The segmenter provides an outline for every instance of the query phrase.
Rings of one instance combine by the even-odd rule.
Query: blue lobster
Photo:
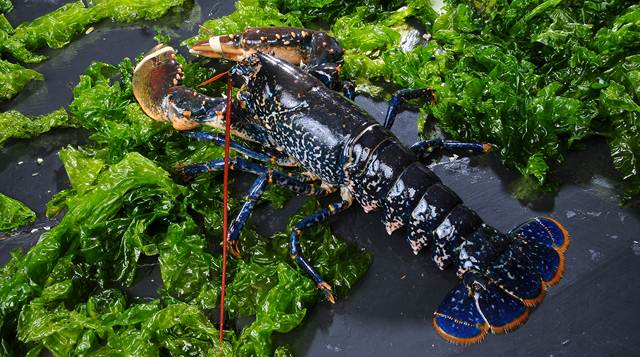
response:
[[[232,223],[227,238],[234,254],[239,255],[238,242],[239,233],[266,187],[273,183],[303,194],[324,196],[340,188],[340,200],[298,222],[290,235],[290,254],[297,264],[313,279],[328,301],[335,302],[330,286],[304,257],[300,243],[305,230],[349,208],[355,199],[366,212],[383,209],[383,222],[389,234],[403,226],[407,228],[407,241],[414,254],[433,244],[432,259],[441,270],[453,264],[461,281],[444,299],[433,315],[433,324],[440,336],[453,343],[468,344],[481,341],[488,332],[500,333],[515,329],[525,322],[531,309],[542,301],[548,288],[559,282],[564,271],[564,253],[570,241],[568,233],[559,222],[547,217],[535,217],[505,234],[485,224],[479,216],[465,205],[423,162],[444,149],[478,152],[487,152],[491,145],[441,140],[424,141],[407,148],[390,132],[400,101],[421,96],[434,101],[436,95],[429,89],[399,91],[391,100],[384,125],[380,124],[352,101],[354,87],[338,78],[343,51],[335,39],[322,32],[291,28],[255,28],[236,35],[215,36],[192,47],[191,52],[202,56],[227,59],[237,62],[228,72],[238,89],[237,101],[232,106],[234,135],[262,146],[265,151],[256,151],[235,142],[230,143],[232,148],[252,159],[231,158],[231,169],[249,172],[258,176],[253,184],[239,213]],[[171,47],[159,45],[148,53],[136,66],[133,79],[134,94],[145,112],[154,119],[168,121],[178,130],[191,130],[203,124],[222,129],[224,125],[225,99],[208,97],[180,85],[184,75]],[[223,169],[223,159],[178,168],[187,177]],[[209,132],[189,131],[188,136],[224,145],[224,138]],[[298,166],[306,170],[303,175],[269,168],[259,161],[285,167]]]

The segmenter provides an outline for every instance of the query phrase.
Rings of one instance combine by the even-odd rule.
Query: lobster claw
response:
[[[165,45],[158,45],[148,52],[136,66],[133,73],[132,82],[133,93],[144,112],[150,117],[156,120],[170,122],[176,130],[191,130],[203,124],[219,127],[223,127],[222,119],[226,108],[226,99],[205,96],[181,85],[184,75],[182,67],[176,60],[176,53],[173,48]]]
[[[145,113],[153,119],[161,121],[168,121],[166,110],[163,108],[162,104],[166,96],[170,93],[172,88],[177,86],[181,83],[183,76],[183,71],[181,66],[176,60],[176,55],[175,51],[172,47],[160,44],[151,49],[135,67],[132,82],[132,87],[134,95]]]
[[[325,33],[304,29],[285,27],[274,27],[270,28],[249,28],[239,34],[233,34],[214,36],[203,42],[195,44],[189,51],[193,54],[219,59],[220,58],[238,62],[257,52],[269,53],[278,58],[295,65],[303,64],[316,65],[323,63],[338,63],[342,60],[343,50],[336,40]]]

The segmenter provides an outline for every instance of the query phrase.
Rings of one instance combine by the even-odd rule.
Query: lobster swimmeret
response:
[[[339,187],[341,200],[300,221],[291,233],[290,254],[299,266],[309,274],[330,301],[334,300],[330,287],[304,257],[299,242],[304,230],[348,208],[354,199],[367,211],[383,209],[383,222],[389,234],[403,226],[407,228],[407,241],[416,255],[426,246],[433,245],[432,258],[441,270],[453,264],[462,282],[447,295],[434,314],[433,323],[438,333],[448,341],[465,344],[481,341],[488,332],[499,333],[515,329],[525,321],[530,309],[543,301],[546,289],[560,281],[564,268],[564,253],[569,243],[569,236],[561,224],[551,218],[539,217],[526,222],[505,234],[487,225],[452,192],[420,160],[443,148],[485,152],[489,147],[483,144],[435,140],[418,143],[410,148],[405,148],[389,130],[400,99],[419,96],[434,98],[431,90],[402,91],[392,99],[384,127],[336,89],[343,88],[347,97],[352,95],[349,85],[339,80],[339,69],[343,51],[335,40],[323,33],[291,28],[248,29],[241,34],[214,37],[193,47],[192,52],[214,58],[225,58],[238,62],[228,73],[239,88],[238,101],[233,107],[233,134],[265,147],[271,154],[255,151],[234,142],[231,147],[255,160],[232,159],[232,169],[250,172],[258,175],[237,218],[232,222],[228,239],[238,255],[237,239],[256,202],[268,184],[281,185],[300,193],[324,196]],[[206,97],[180,85],[182,72],[172,48],[161,46],[153,49],[136,67],[133,80],[134,94],[147,114],[155,119],[170,121],[178,130],[190,130],[201,124],[222,128],[225,109],[223,98]],[[213,160],[207,163],[178,168],[188,177],[204,172],[222,170],[222,160]],[[312,175],[291,174],[267,168],[254,160],[270,162],[282,166],[300,166]],[[223,144],[222,138],[206,132],[188,132],[191,137]]]

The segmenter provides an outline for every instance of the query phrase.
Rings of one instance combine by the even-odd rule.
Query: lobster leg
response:
[[[308,261],[304,258],[300,244],[300,238],[306,229],[323,222],[330,217],[342,212],[351,206],[352,202],[352,198],[346,189],[342,189],[341,194],[342,200],[338,202],[333,203],[309,216],[305,217],[296,224],[290,235],[290,255],[303,270],[313,279],[316,284],[317,288],[323,291],[327,300],[332,303],[336,302],[331,290],[331,287],[320,275]]]
[[[239,256],[238,242],[239,234],[245,224],[250,216],[257,201],[263,193],[268,184],[276,184],[298,193],[321,196],[328,194],[329,192],[318,185],[311,184],[306,182],[304,177],[290,176],[286,173],[270,169],[243,159],[235,158],[230,158],[230,168],[234,170],[239,170],[259,175],[252,185],[241,209],[237,216],[232,223],[228,235],[228,239],[231,243],[231,251],[235,256]],[[224,168],[224,159],[216,159],[206,163],[189,165],[177,168],[187,180],[201,173],[222,171]]]
[[[280,166],[290,167],[293,166],[297,166],[297,162],[292,158],[288,156],[279,154],[278,153],[271,155],[253,150],[232,140],[230,143],[230,148],[253,159],[274,164]],[[210,141],[219,146],[224,146],[225,142],[225,138],[210,132],[200,131],[190,131],[183,134],[187,136],[199,140],[203,140]]]
[[[320,185],[308,183],[306,178],[301,176],[296,176],[276,170],[270,169],[262,165],[258,164],[239,158],[230,158],[230,168],[233,170],[238,170],[251,173],[258,175],[267,175],[268,179],[268,183],[278,185],[297,193],[320,196],[330,193],[326,190]],[[201,173],[222,171],[224,167],[224,159],[215,159],[205,163],[195,164],[179,167],[177,169],[187,181]]]
[[[238,248],[238,241],[240,232],[250,216],[258,200],[263,193],[268,183],[269,175],[265,173],[260,175],[254,182],[251,187],[242,207],[238,214],[231,224],[229,229],[227,238],[230,244],[231,252],[234,256],[238,257],[240,256],[240,252]]]
[[[342,91],[343,95],[351,100],[355,99],[355,87],[352,82],[344,80],[340,80],[340,64],[332,63],[321,63],[314,66],[310,66],[308,69],[308,73],[320,80],[327,87],[336,91]]]
[[[421,141],[414,144],[409,148],[416,154],[421,161],[432,159],[434,155],[440,154],[444,150],[448,150],[465,153],[487,153],[494,147],[490,144],[471,142],[464,142],[448,140],[443,140],[439,138],[435,138],[427,141]]]
[[[389,102],[389,104],[385,118],[384,125],[385,128],[389,129],[393,126],[397,113],[398,107],[402,101],[407,100],[419,98],[424,96],[427,99],[432,102],[435,102],[436,97],[434,91],[430,88],[422,88],[420,89],[403,89],[396,92],[393,96]]]

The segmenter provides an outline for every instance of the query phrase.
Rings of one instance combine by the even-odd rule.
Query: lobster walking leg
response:
[[[245,155],[253,159],[274,164],[280,166],[288,167],[293,166],[297,166],[297,162],[289,156],[278,154],[278,153],[271,155],[253,150],[232,140],[230,143],[230,147],[235,151]],[[225,142],[225,137],[209,132],[201,131],[190,131],[184,133],[184,135],[198,140],[203,140],[210,141],[219,146],[224,146]]]
[[[268,184],[269,175],[265,173],[260,175],[253,183],[244,201],[244,203],[238,214],[231,224],[227,238],[230,242],[234,242],[231,247],[236,247],[236,242],[239,238],[240,232],[251,214],[258,200],[264,192]],[[239,251],[235,250],[231,250],[234,255],[239,256]]]
[[[485,153],[491,151],[493,145],[474,142],[464,142],[448,140],[443,140],[439,138],[430,140],[417,142],[410,147],[410,148],[419,159],[423,161],[432,159],[444,150],[454,151],[464,153]]]
[[[240,255],[238,247],[238,240],[240,232],[250,216],[258,200],[263,193],[268,184],[276,184],[298,193],[321,196],[325,195],[329,192],[319,186],[305,182],[305,178],[301,177],[291,176],[285,173],[278,171],[269,169],[263,166],[242,159],[234,158],[230,158],[230,168],[234,170],[239,170],[259,175],[252,185],[240,211],[232,223],[229,230],[227,239],[231,242],[231,252],[236,256]],[[200,173],[220,171],[224,169],[224,159],[217,159],[201,164],[195,164],[181,167],[178,169],[183,175],[187,179],[191,178]]]
[[[341,192],[342,198],[340,202],[333,203],[309,216],[305,217],[296,224],[290,235],[290,255],[303,270],[313,279],[316,284],[317,288],[323,291],[327,300],[332,303],[336,302],[331,290],[331,287],[321,276],[308,261],[304,258],[300,244],[300,238],[306,229],[323,222],[330,217],[342,212],[351,206],[353,200],[344,188]]]
[[[308,69],[308,73],[320,80],[326,87],[336,91],[341,91],[344,96],[352,100],[355,98],[355,86],[352,82],[340,79],[340,64],[334,63],[321,63],[314,66],[310,66]]]
[[[436,97],[434,91],[430,88],[423,88],[419,89],[403,89],[396,92],[393,96],[389,102],[389,104],[385,118],[384,125],[385,128],[389,129],[393,126],[397,113],[398,107],[402,101],[407,100],[423,97],[427,99],[432,102],[435,102]]]
[[[278,185],[297,193],[321,196],[331,193],[319,185],[308,183],[305,177],[292,175],[277,170],[273,170],[261,165],[239,158],[230,158],[230,168],[233,170],[238,170],[259,175],[267,175],[270,183]],[[179,167],[177,169],[187,181],[192,178],[201,173],[223,171],[224,163],[223,159],[215,159],[205,163],[195,164]]]

